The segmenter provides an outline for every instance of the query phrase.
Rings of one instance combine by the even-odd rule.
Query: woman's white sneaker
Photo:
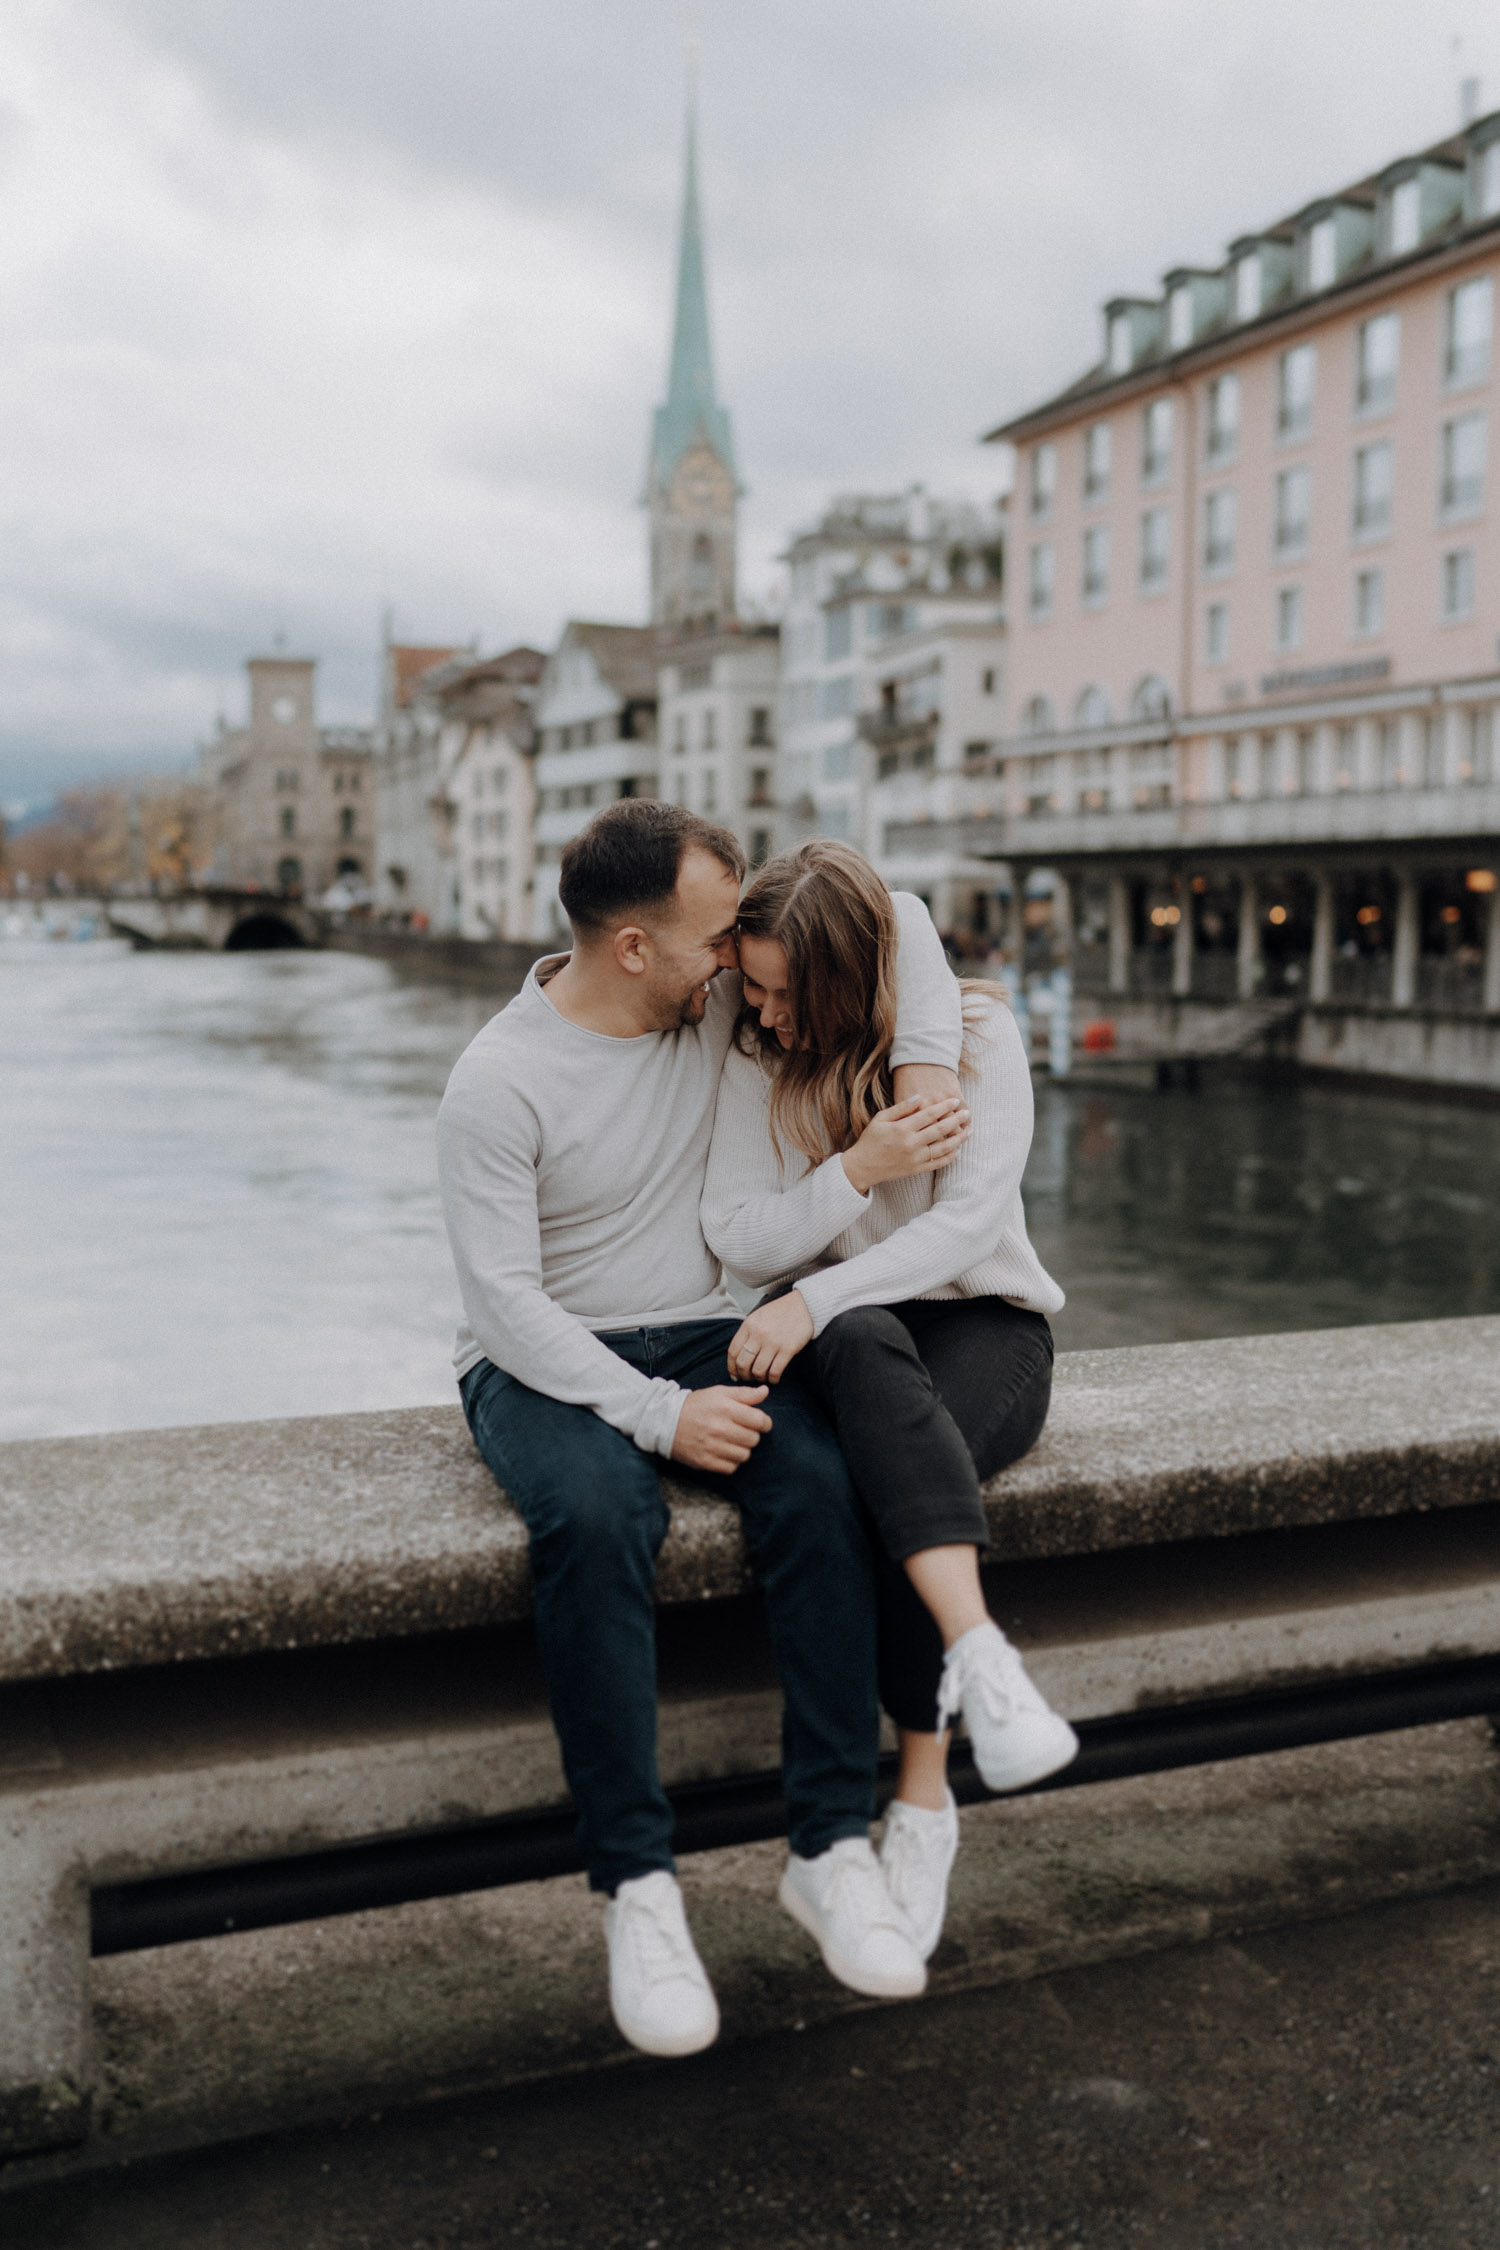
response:
[[[844,1838],[813,1860],[791,1855],[778,1891],[781,1905],[813,1937],[831,1974],[852,1990],[877,1999],[916,1997],[924,1991],[928,1975],[903,1916],[891,1899],[881,1867],[867,1838]]]
[[[887,1808],[879,1860],[892,1902],[904,1916],[917,1951],[925,1962],[939,1943],[945,1919],[949,1878],[959,1843],[959,1826],[956,1802],[949,1791],[943,1810],[918,1807],[895,1798]]]
[[[608,1905],[605,1916],[612,2014],[624,2038],[639,2050],[658,2057],[679,2057],[702,2051],[717,2038],[720,2020],[716,2000],[689,1931],[677,1879],[664,1869],[621,1883]]]
[[[1063,1768],[1078,1754],[1078,1738],[1066,1720],[1052,1711],[1026,1672],[1020,1654],[991,1621],[962,1635],[946,1653],[938,1701],[938,1731],[943,1731],[953,1716],[962,1714],[978,1771],[987,1788],[998,1793],[1025,1787]]]

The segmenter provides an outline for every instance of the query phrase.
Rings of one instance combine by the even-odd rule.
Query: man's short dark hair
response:
[[[597,934],[626,922],[634,915],[658,911],[673,898],[684,853],[694,847],[713,855],[739,882],[746,872],[746,857],[732,833],[675,804],[651,799],[622,799],[602,811],[563,851],[558,895],[574,931]]]

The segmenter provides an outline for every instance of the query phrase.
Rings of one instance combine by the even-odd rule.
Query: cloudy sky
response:
[[[382,608],[408,639],[548,642],[566,614],[640,618],[645,597],[640,489],[647,415],[664,381],[680,161],[684,9],[664,0],[8,0],[0,24],[0,800],[121,764],[178,765],[220,709],[238,711],[242,658],[277,635],[320,658],[324,715],[367,717]],[[1500,10],[1476,0],[699,0],[704,181],[717,360],[746,478],[744,577],[751,594],[771,593],[781,541],[834,490],[922,482],[985,496],[1001,465],[977,433],[1089,363],[1106,294],[1151,288],[1171,264],[1218,259],[1226,240],[1453,128],[1465,73],[1500,107]]]

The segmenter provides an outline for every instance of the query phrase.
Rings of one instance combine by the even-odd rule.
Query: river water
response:
[[[457,1307],[434,1182],[432,1118],[453,1058],[507,996],[404,980],[383,964],[338,953],[136,954],[112,943],[0,942],[0,1437],[23,1437],[447,1401],[455,1396],[448,1356]],[[1056,1325],[1063,1349],[1500,1311],[1500,1213],[1493,1190],[1500,1117],[1492,1111],[1326,1090],[1235,1087],[1156,1094],[1042,1087],[1026,1194],[1033,1239],[1070,1298]]]

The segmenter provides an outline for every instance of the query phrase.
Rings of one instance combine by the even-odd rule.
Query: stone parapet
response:
[[[456,1406],[27,1442],[0,1445],[0,1681],[376,1640],[508,1622],[526,1615],[530,1596],[524,1526],[477,1456]],[[1053,1413],[1037,1449],[986,1488],[995,1559],[1071,1555],[1259,1530],[1403,1514],[1500,1500],[1500,1318],[1479,1318],[1070,1354],[1059,1359]],[[750,1582],[736,1513],[724,1500],[669,1478],[673,1520],[657,1583],[663,1604],[732,1597]]]

